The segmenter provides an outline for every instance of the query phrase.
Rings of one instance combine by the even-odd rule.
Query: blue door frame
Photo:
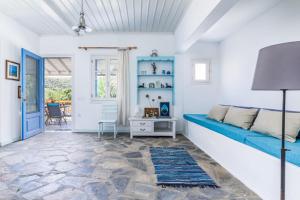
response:
[[[21,51],[21,81],[22,101],[21,105],[22,115],[22,122],[21,139],[24,140],[28,138],[38,134],[44,131],[44,59],[41,57],[27,50],[22,48]],[[36,106],[35,111],[27,112],[27,101],[32,98],[27,92],[27,76],[26,78],[27,70],[27,59],[35,61],[36,65],[36,93],[36,98],[33,100]]]

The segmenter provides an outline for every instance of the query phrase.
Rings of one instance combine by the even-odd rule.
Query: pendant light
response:
[[[80,16],[79,20],[79,24],[77,26],[73,26],[72,29],[77,35],[83,35],[83,34],[92,32],[92,29],[86,25],[84,14],[83,7],[83,0],[82,0]]]

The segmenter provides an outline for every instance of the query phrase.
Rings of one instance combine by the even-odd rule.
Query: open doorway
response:
[[[70,57],[46,57],[45,60],[45,122],[45,131],[72,131],[72,69],[71,65],[72,61]]]

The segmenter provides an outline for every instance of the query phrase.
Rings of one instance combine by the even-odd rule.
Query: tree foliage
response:
[[[72,100],[71,77],[46,77],[45,80],[45,97],[46,101],[51,99],[52,100],[56,101],[65,100]]]

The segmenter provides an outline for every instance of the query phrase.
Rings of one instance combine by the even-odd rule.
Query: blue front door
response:
[[[21,52],[21,63],[22,97],[22,140],[26,139],[40,133],[44,131],[44,59],[41,57],[29,51],[22,49]]]

